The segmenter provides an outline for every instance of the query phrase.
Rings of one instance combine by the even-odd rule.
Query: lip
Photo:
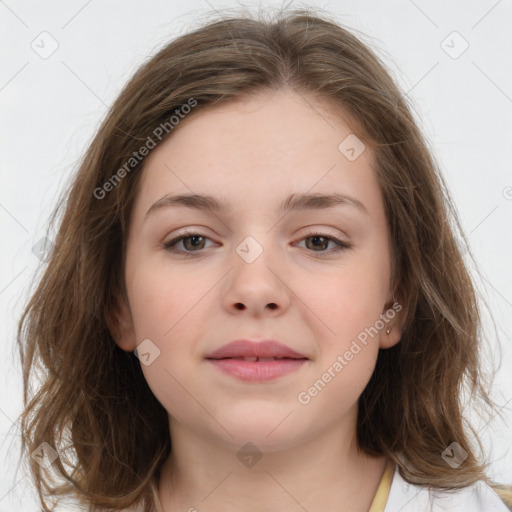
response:
[[[245,361],[240,359],[230,358],[224,359],[208,359],[209,362],[223,372],[243,381],[266,381],[275,379],[297,370],[308,360],[306,359],[276,359],[272,361]]]
[[[255,341],[245,340],[237,340],[223,346],[206,356],[207,360],[220,370],[240,380],[249,381],[265,381],[275,379],[297,370],[308,360],[306,356],[274,340]],[[240,358],[254,358],[254,360],[244,360]],[[276,358],[269,361],[268,358]],[[265,359],[260,362],[259,358]]]
[[[206,356],[207,359],[220,359],[242,357],[251,357],[268,358],[273,357],[277,358],[300,359],[309,359],[304,355],[276,341],[272,340],[253,341],[245,339],[240,339],[229,343],[214,351]]]

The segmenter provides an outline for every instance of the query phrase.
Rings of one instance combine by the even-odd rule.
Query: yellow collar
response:
[[[389,493],[394,472],[394,467],[393,463],[389,462],[388,463],[385,470],[374,498],[370,507],[369,512],[384,512]]]

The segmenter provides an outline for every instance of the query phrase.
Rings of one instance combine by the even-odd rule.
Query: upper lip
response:
[[[272,340],[254,341],[241,339],[233,341],[210,353],[205,357],[208,359],[216,359],[240,357],[256,357],[267,358],[271,357],[280,358],[307,359],[306,356],[276,341]]]

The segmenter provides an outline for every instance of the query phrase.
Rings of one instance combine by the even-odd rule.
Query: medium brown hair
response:
[[[449,489],[467,486],[481,479],[491,484],[466,431],[460,395],[464,385],[481,412],[495,408],[481,364],[482,337],[476,291],[456,240],[465,241],[457,215],[437,165],[413,117],[411,107],[376,53],[340,24],[309,9],[282,12],[267,21],[262,15],[224,16],[175,39],[140,67],[119,95],[97,132],[51,221],[52,225],[61,214],[53,252],[19,322],[18,341],[22,361],[25,408],[21,416],[22,446],[45,511],[45,497],[74,495],[94,508],[120,509],[142,502],[147,512],[159,504],[156,492],[160,469],[171,450],[167,413],[148,387],[136,356],[117,347],[110,328],[118,300],[125,300],[124,257],[129,216],[145,160],[127,170],[126,163],[175,111],[193,99],[197,102],[192,115],[218,104],[252,94],[289,88],[306,97],[327,100],[375,155],[375,172],[383,194],[392,250],[392,276],[395,295],[403,306],[404,335],[395,347],[380,350],[373,375],[359,399],[357,437],[360,449],[370,454],[383,454],[398,464],[402,476],[413,484]],[[45,441],[60,454],[49,469],[44,469],[28,456]],[[447,465],[441,454],[454,441],[469,454],[457,470]],[[97,192],[124,166],[125,171],[99,200]],[[41,381],[33,394],[29,385],[38,370]],[[482,446],[474,427],[469,427],[481,450]]]

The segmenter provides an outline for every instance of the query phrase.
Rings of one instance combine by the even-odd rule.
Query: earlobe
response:
[[[395,345],[400,341],[402,335],[402,331],[400,325],[389,325],[384,328],[381,332],[379,347],[385,349],[390,348]]]
[[[385,349],[393,347],[400,342],[403,332],[403,320],[405,317],[405,309],[402,304],[402,300],[396,300],[394,292],[393,295],[387,303],[384,309],[382,316],[383,319],[386,323],[380,334],[379,347]]]
[[[116,299],[114,306],[106,313],[105,318],[108,328],[114,340],[119,347],[125,351],[130,352],[136,349],[136,343],[135,332],[131,312],[125,300],[121,299]]]

